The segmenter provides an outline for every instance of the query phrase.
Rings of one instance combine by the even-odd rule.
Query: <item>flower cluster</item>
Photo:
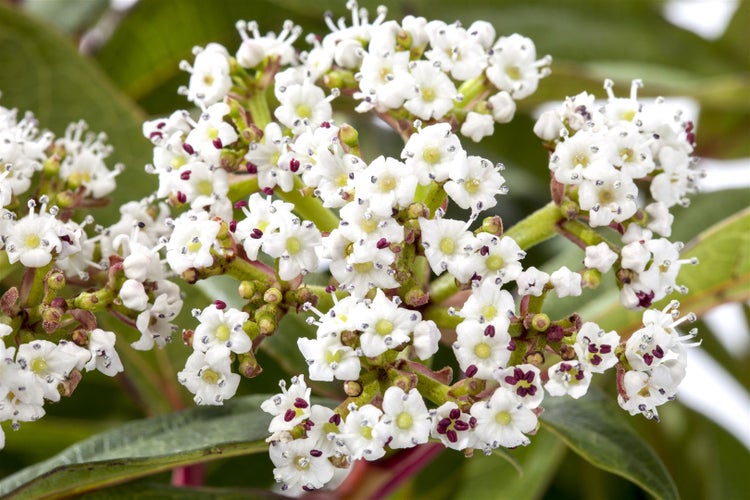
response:
[[[98,370],[110,376],[122,371],[123,367],[115,347],[116,333],[99,328],[94,312],[109,310],[138,329],[143,337],[132,346],[145,349],[156,341],[162,345],[173,327],[169,322],[179,311],[182,303],[178,286],[166,280],[158,249],[167,206],[155,207],[146,201],[129,203],[120,207],[121,220],[108,227],[97,225],[88,211],[107,202],[106,196],[116,188],[115,178],[123,166],[109,169],[105,162],[111,151],[104,134],[91,133],[84,122],[72,123],[61,138],[39,129],[35,117],[29,113],[19,120],[16,111],[0,108],[0,278],[22,273],[21,286],[5,289],[0,300],[0,422],[10,420],[16,429],[19,422],[34,421],[45,414],[44,403],[72,393],[81,377],[81,371]]]
[[[534,42],[519,34],[498,37],[489,23],[452,24],[411,16],[392,22],[381,7],[374,19],[350,1],[351,23],[326,18],[330,34],[305,37],[310,50],[299,52],[294,46],[303,31],[288,21],[279,34],[261,34],[253,21],[237,23],[241,44],[235,53],[216,43],[194,49],[194,61],[180,63],[191,79],[180,91],[195,107],[144,123],[143,134],[153,145],[153,162],[145,170],[159,178],[152,197],[122,206],[120,222],[87,236],[92,220],[75,223],[76,210],[109,193],[115,173],[98,166],[109,151],[100,136],[83,136],[83,126],[73,125],[63,141],[36,130],[32,119],[0,114],[17,147],[0,157],[0,204],[4,254],[28,267],[22,289],[3,295],[0,337],[14,333],[15,346],[4,348],[0,394],[0,419],[29,420],[39,416],[41,398],[54,400],[83,367],[113,373],[121,369],[112,333],[98,329],[94,312],[108,310],[141,332],[134,349],[162,348],[172,336],[182,301],[173,273],[189,284],[223,274],[237,279],[238,292],[192,312],[198,325],[181,333],[192,352],[177,378],[201,405],[220,405],[235,394],[242,377],[255,377],[263,370],[254,356],[268,336],[286,334],[278,326],[286,314],[306,314],[309,328],[294,338],[309,369],[261,405],[271,416],[269,443],[275,478],[287,495],[331,486],[342,480],[355,460],[376,460],[393,451],[435,441],[466,454],[527,445],[537,428],[545,397],[584,397],[595,374],[616,370],[619,403],[627,412],[658,418],[656,407],[673,398],[685,372],[687,337],[676,329],[693,314],[680,318],[676,301],[663,310],[649,308],[674,290],[681,265],[681,244],[669,241],[674,205],[686,205],[698,174],[693,167],[694,127],[659,101],[649,106],[637,101],[635,82],[630,98],[616,98],[607,81],[608,100],[602,104],[584,92],[541,116],[534,129],[550,152],[553,202],[509,229],[503,228],[501,197],[509,192],[502,166],[465,150],[460,135],[478,141],[515,115],[516,101],[531,95],[548,71],[550,57],[537,58]],[[627,338],[574,314],[554,320],[543,311],[547,297],[579,297],[612,269],[625,307],[643,309],[643,327]],[[398,158],[364,154],[356,128],[334,118],[334,104],[379,117],[405,141]],[[527,249],[558,232],[581,248],[581,269],[542,270],[524,263]],[[312,403],[306,381],[342,381],[346,396],[335,409]],[[35,171],[42,171],[48,192],[23,206],[19,200]],[[40,382],[34,396],[26,399],[17,380],[34,375]],[[450,365],[435,371],[431,359],[440,349],[453,351]],[[57,345],[35,337],[43,330],[61,338]],[[74,295],[65,282],[89,289]]]

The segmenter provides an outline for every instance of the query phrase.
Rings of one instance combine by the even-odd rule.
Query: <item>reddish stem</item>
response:
[[[376,491],[372,498],[377,499],[385,498],[404,482],[414,476],[425,467],[445,449],[442,444],[433,442],[407,450],[390,460],[385,461],[384,466],[396,471],[394,475],[382,486]]]

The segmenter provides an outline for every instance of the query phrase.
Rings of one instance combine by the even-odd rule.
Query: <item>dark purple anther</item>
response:
[[[187,143],[183,143],[182,147],[185,152],[189,155],[193,155],[195,151],[194,150],[192,146]]]
[[[635,293],[638,300],[639,306],[644,308],[648,308],[650,307],[655,296],[655,293],[652,291],[648,293],[641,291]]]
[[[284,420],[285,422],[289,422],[293,420],[296,416],[296,412],[292,409],[287,409],[284,415]]]
[[[455,430],[460,431],[464,431],[469,429],[469,424],[461,420],[457,420],[454,424],[454,426]]]
[[[456,430],[448,430],[447,432],[447,436],[448,440],[452,443],[456,443],[458,441],[458,437],[456,432],[454,431]]]
[[[237,225],[237,221],[233,219],[229,222],[229,228],[230,232],[235,232],[236,230]]]
[[[239,200],[233,204],[235,209],[240,209],[247,206],[248,204],[246,200]]]
[[[184,204],[187,200],[186,194],[178,190],[176,197],[178,202],[182,204]]]
[[[661,346],[659,345],[657,345],[655,349],[652,352],[654,356],[655,357],[659,359],[663,358],[664,356],[664,352]]]
[[[337,426],[341,424],[341,417],[339,414],[335,414],[329,419],[329,423],[331,423]]]
[[[180,173],[180,179],[185,181],[189,180],[191,175],[191,171],[189,170],[187,170]]]
[[[484,335],[490,337],[494,337],[496,332],[495,327],[494,325],[490,324],[484,329]]]
[[[300,164],[300,163],[297,159],[293,158],[289,161],[289,168],[291,172],[295,173],[299,170]]]
[[[473,377],[478,372],[478,368],[474,365],[473,364],[469,366],[468,366],[465,372],[468,378],[469,377]]]
[[[314,449],[310,450],[310,455],[317,458],[322,456],[323,455],[322,451]]]
[[[258,169],[256,165],[250,162],[247,162],[246,167],[247,172],[251,174],[257,174]]]
[[[320,127],[325,128],[327,129],[331,127],[330,123],[326,121],[325,121],[320,124]]]
[[[219,310],[222,310],[226,308],[227,306],[227,305],[224,301],[216,299],[214,302],[215,307]]]
[[[222,142],[220,138],[217,138],[212,141],[213,146],[217,149],[221,149],[223,146]]]
[[[376,246],[378,249],[382,249],[386,248],[391,244],[385,239],[387,238],[382,238],[377,241]]]
[[[487,246],[482,246],[480,249],[480,255],[483,256],[487,256],[489,253],[489,247]]]
[[[453,408],[449,413],[449,418],[452,420],[456,420],[460,418],[461,414],[460,410],[457,408]]]
[[[251,231],[250,236],[253,239],[259,239],[263,236],[263,232],[259,229],[257,228],[255,228]]]
[[[301,398],[296,398],[294,402],[294,406],[297,408],[304,409],[308,407],[309,405],[307,401]]]

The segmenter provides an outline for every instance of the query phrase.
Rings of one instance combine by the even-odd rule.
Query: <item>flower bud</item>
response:
[[[47,274],[46,279],[46,284],[49,290],[57,291],[63,288],[66,284],[66,280],[64,275],[61,271],[57,269],[53,269]]]
[[[594,269],[586,269],[582,274],[582,286],[586,288],[595,289],[600,285],[601,281],[601,274],[598,270]]]
[[[491,216],[485,218],[482,222],[481,231],[497,235],[501,235],[503,231],[503,224],[501,216]]]
[[[359,146],[358,139],[358,131],[352,126],[347,124],[343,124],[340,128],[338,134],[340,141],[345,145],[350,148],[355,148]]]
[[[363,390],[362,386],[359,382],[355,381],[345,381],[343,385],[344,387],[344,391],[348,397],[357,397],[362,394],[362,390]]]
[[[243,330],[248,336],[252,340],[256,339],[260,335],[260,331],[259,327],[257,323],[253,321],[247,321],[243,323]]]
[[[253,378],[259,375],[263,370],[252,352],[249,352],[238,356],[239,362],[239,372],[244,376],[248,378]]]
[[[490,98],[489,102],[494,120],[499,123],[509,123],[513,118],[516,111],[516,104],[509,93],[506,91],[501,91]]]
[[[182,337],[183,343],[187,346],[192,346],[194,333],[194,330],[190,329],[185,329],[182,333]]]
[[[550,319],[548,315],[543,313],[538,313],[533,316],[531,322],[532,327],[539,332],[543,332],[547,330],[550,326]]]
[[[533,132],[541,139],[545,141],[552,141],[560,137],[560,132],[563,130],[564,126],[557,112],[553,110],[550,110],[543,113],[537,121],[533,128]]]
[[[525,363],[531,364],[537,367],[541,367],[544,363],[545,359],[543,353],[536,351],[538,352],[533,352],[526,355],[524,359]]]
[[[270,288],[263,294],[263,299],[266,303],[275,305],[280,303],[283,298],[281,291],[276,288]]]
[[[256,288],[255,284],[249,281],[242,281],[238,288],[238,293],[240,297],[246,300],[250,300],[255,294]]]

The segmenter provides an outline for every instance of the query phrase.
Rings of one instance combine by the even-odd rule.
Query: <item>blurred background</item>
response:
[[[627,96],[632,78],[643,79],[642,97],[669,96],[697,123],[698,154],[707,175],[688,212],[677,213],[673,238],[687,243],[707,228],[750,205],[750,2],[741,0],[466,0],[408,0],[359,3],[373,12],[378,4],[386,4],[391,20],[410,14],[467,24],[479,19],[493,23],[499,36],[518,32],[535,40],[538,55],[553,55],[552,75],[541,82],[537,93],[519,103],[519,113],[510,125],[497,125],[495,135],[465,148],[504,165],[511,193],[498,209],[507,226],[549,201],[547,154],[531,131],[539,107],[585,90],[604,98],[603,78],[614,79],[616,95]],[[83,117],[93,129],[107,131],[115,148],[114,159],[128,165],[113,203],[144,197],[156,187],[155,179],[143,174],[143,166],[150,161],[151,145],[139,135],[141,121],[189,106],[176,91],[189,77],[178,69],[179,60],[192,58],[191,47],[219,41],[234,53],[241,39],[233,26],[238,19],[257,20],[262,32],[279,30],[284,19],[292,19],[308,32],[325,33],[324,11],[347,17],[343,0],[221,0],[0,0],[0,106],[34,111],[43,126],[61,134],[69,122]],[[702,347],[691,350],[688,377],[681,387],[677,403],[660,407],[661,424],[634,417],[631,422],[663,459],[684,498],[739,498],[747,496],[750,465],[750,310],[746,302],[750,292],[745,274],[731,303],[713,307],[727,299],[717,296],[701,305],[699,326]],[[541,433],[527,450],[513,450],[526,471],[522,479],[506,462],[490,456],[467,460],[457,453],[444,453],[395,495],[399,498],[646,498],[646,494],[626,480],[596,469],[565,448],[552,436]],[[159,393],[135,403],[120,384],[89,373],[73,398],[48,407],[48,416],[38,423],[23,425],[19,432],[7,431],[6,448],[0,454],[0,478],[42,459],[83,438],[124,421],[170,410]],[[264,454],[215,462],[208,467],[208,485],[260,487],[269,485],[271,464]],[[302,363],[301,356],[275,343],[260,356],[266,372],[258,379],[241,384],[245,393],[275,391],[277,380]],[[550,268],[581,263],[580,251],[557,239],[534,248],[528,262]],[[366,155],[398,154],[402,144],[381,127],[363,118],[356,120]],[[177,373],[189,352],[176,342],[163,353],[150,354],[142,367],[126,353],[133,370],[151,370],[165,378]],[[584,297],[587,318],[606,317],[614,286]],[[555,315],[569,312],[571,304],[550,304]],[[209,283],[209,296],[232,284]],[[614,380],[601,380],[608,393],[614,394]],[[638,315],[625,321],[632,329]],[[101,220],[117,216],[115,209]]]

